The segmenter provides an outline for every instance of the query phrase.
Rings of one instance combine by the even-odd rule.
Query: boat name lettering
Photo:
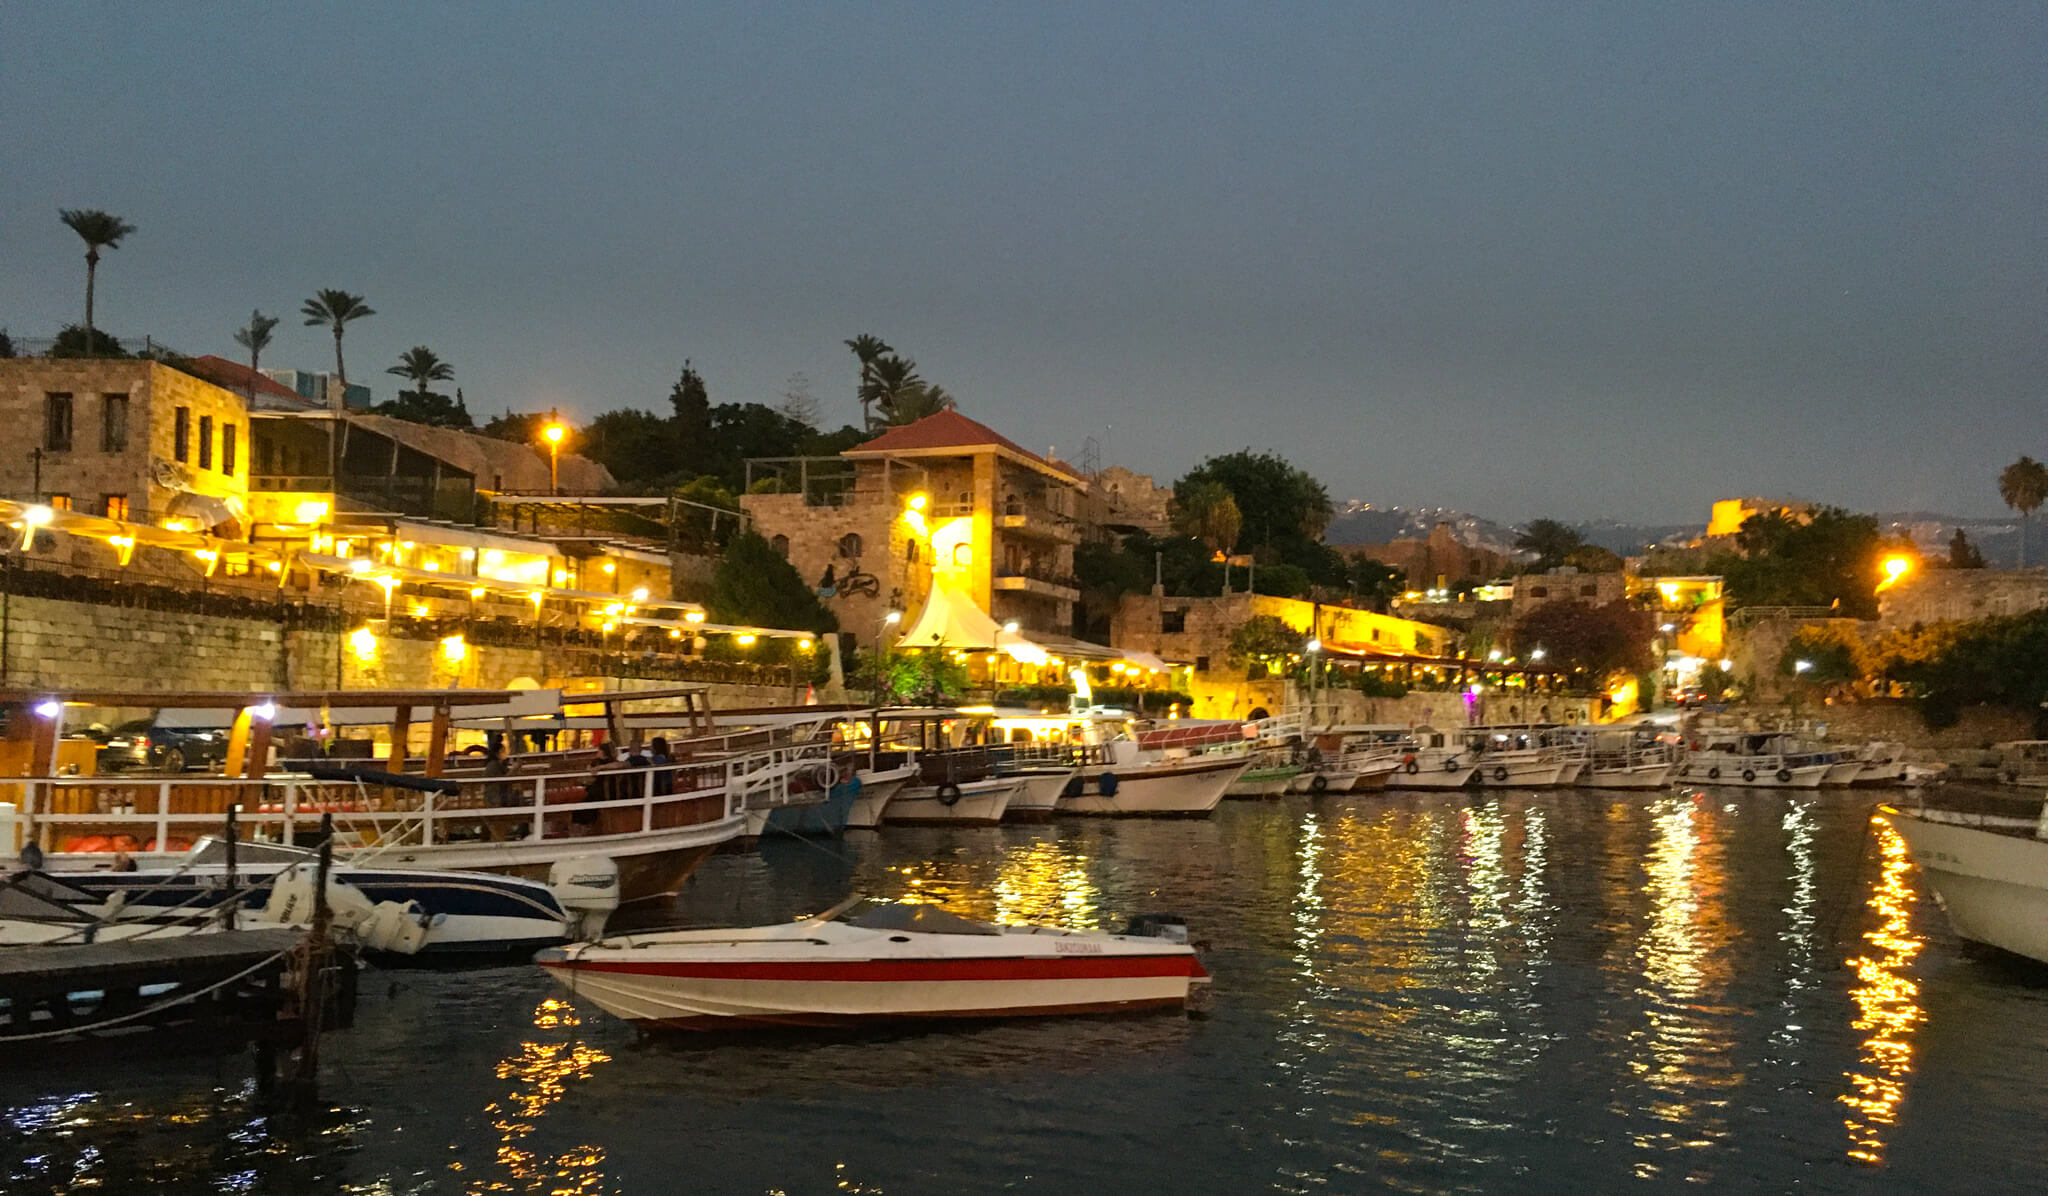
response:
[[[1056,954],[1099,954],[1103,952],[1102,944],[1082,941],[1055,940],[1053,944]]]

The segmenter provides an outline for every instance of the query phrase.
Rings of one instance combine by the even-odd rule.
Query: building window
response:
[[[231,477],[236,473],[238,450],[238,427],[231,423],[223,423],[221,431],[221,468],[223,473]]]
[[[73,509],[72,500],[68,494],[60,493],[53,493],[47,496],[47,504],[52,510],[61,511],[68,511]]]
[[[908,564],[915,564],[919,562],[920,556],[919,540],[914,537],[906,538],[905,560]]]
[[[203,470],[212,468],[213,460],[213,418],[209,416],[201,416],[199,420],[198,437],[198,468]]]
[[[1195,671],[1202,673],[1208,673],[1210,665],[1210,658],[1207,656],[1197,656],[1195,664]]]
[[[1380,641],[1381,637],[1381,630],[1376,628],[1370,631],[1370,637],[1371,641],[1376,642]]]
[[[48,393],[46,397],[46,430],[44,448],[48,451],[68,451],[72,446],[73,412],[71,395],[67,393]]]
[[[105,394],[102,398],[101,425],[101,451],[108,453],[118,453],[126,450],[128,435],[128,412],[129,396],[125,394]]]
[[[1530,590],[1530,596],[1533,598],[1543,598],[1547,597],[1547,587],[1541,586],[1532,586]]]
[[[861,536],[856,533],[848,533],[841,537],[838,543],[838,551],[841,556],[850,560],[858,560],[863,552],[864,544]]]
[[[190,407],[179,406],[175,409],[173,433],[173,456],[176,461],[183,463],[189,461],[190,449]]]
[[[127,495],[115,494],[102,495],[101,506],[101,513],[108,518],[120,520],[128,520],[130,511]]]
[[[789,555],[790,543],[787,536],[778,534],[770,539],[771,546],[777,554],[786,559]]]
[[[1162,633],[1173,634],[1185,633],[1187,608],[1179,608],[1171,610],[1161,610],[1160,615],[1160,629]]]

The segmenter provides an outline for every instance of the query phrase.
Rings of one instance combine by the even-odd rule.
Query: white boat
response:
[[[1885,741],[1870,741],[1857,753],[1861,761],[1861,769],[1852,783],[1859,786],[1903,785],[1908,783],[1910,764],[1906,759],[1904,744]]]
[[[1242,724],[1209,724],[1175,720],[1148,726],[1126,713],[1100,707],[1051,716],[1033,712],[997,712],[990,716],[992,733],[1010,738],[1001,750],[1019,766],[1034,762],[1079,770],[1056,805],[1058,814],[1125,816],[1208,816],[1222,800],[1225,790],[1251,767],[1251,759],[1242,749],[1217,751],[1219,737],[1243,743]]]
[[[891,802],[884,817],[887,825],[937,825],[994,826],[1002,821],[1012,797],[1024,787],[1023,779],[1010,776],[992,776],[980,780],[927,782],[921,780],[900,790]]]
[[[1886,805],[1878,811],[1901,837],[1959,937],[2048,964],[2048,816],[2048,804],[2030,820],[1923,809],[1910,811]]]
[[[1227,735],[1217,744],[1200,749],[1204,755],[1220,755],[1241,752],[1250,760],[1248,769],[1226,788],[1225,798],[1272,798],[1284,795],[1305,769],[1301,758],[1306,736],[1306,717],[1298,712],[1237,724],[1239,741],[1232,743]]]
[[[767,927],[678,931],[619,937],[541,951],[535,961],[572,994],[644,1029],[722,1030],[777,1026],[837,1026],[940,1019],[975,1019],[1117,1012],[1185,1006],[1191,986],[1208,978],[1177,919],[1136,919],[1123,935],[974,922],[929,905],[882,904],[840,921],[837,910],[803,921]]]
[[[1480,726],[1463,731],[1461,748],[1473,760],[1475,782],[1483,787],[1548,788],[1560,785],[1567,770],[1567,762],[1556,748],[1541,745],[1538,736],[1526,728]]]
[[[907,763],[889,767],[856,769],[856,777],[861,783],[848,816],[847,829],[876,829],[883,823],[887,809],[896,795],[919,774],[915,763]]]
[[[1679,767],[1682,751],[1675,738],[1648,726],[1563,728],[1562,734],[1580,739],[1586,747],[1585,769],[1572,783],[1589,789],[1650,790],[1669,787]]]
[[[1790,741],[1780,734],[1715,731],[1705,735],[1698,747],[1685,757],[1678,770],[1679,779],[1695,784],[1775,788],[1819,788],[1840,762],[1813,758],[1808,754],[1786,751]]]
[[[1226,798],[1268,798],[1280,796],[1288,792],[1292,782],[1302,774],[1304,766],[1291,760],[1254,754],[1250,758],[1247,769],[1238,779],[1226,788]]]
[[[1053,766],[1006,771],[999,775],[1012,777],[1022,782],[1021,787],[1012,794],[1003,817],[1009,822],[1043,822],[1054,817],[1059,800],[1078,776],[1078,769]]]
[[[1251,766],[1247,757],[1212,758],[1197,756],[1172,759],[1145,760],[1133,743],[1127,752],[1115,754],[1108,762],[1081,769],[1081,791],[1061,798],[1057,810],[1064,814],[1122,816],[1205,817],[1221,803],[1225,790]]]
[[[1458,789],[1470,783],[1477,770],[1470,753],[1453,744],[1447,735],[1429,726],[1362,725],[1344,729],[1352,733],[1363,736],[1397,753],[1398,767],[1388,776],[1387,787],[1401,789]]]

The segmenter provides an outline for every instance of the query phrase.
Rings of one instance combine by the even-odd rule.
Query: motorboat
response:
[[[927,904],[850,903],[814,917],[780,925],[628,935],[542,950],[535,961],[574,996],[647,1030],[723,1030],[783,1026],[819,1027],[952,1019],[978,1019],[1107,1013],[1184,1007],[1192,987],[1208,980],[1178,918],[1141,915],[1120,935],[1041,926],[1010,926],[974,921]]]
[[[1561,728],[1558,734],[1580,741],[1584,750],[1584,769],[1572,783],[1587,788],[1629,790],[1654,790],[1668,787],[1679,768],[1683,752],[1675,737],[1650,726]]]
[[[1474,764],[1474,782],[1484,787],[1549,788],[1562,784],[1572,761],[1567,761],[1556,747],[1544,744],[1540,731],[1531,728],[1482,726],[1465,729],[1461,734],[1460,749]]]
[[[935,780],[929,771],[925,777],[899,791],[888,808],[885,821],[890,825],[938,825],[993,826],[1002,822],[1012,797],[1026,786],[1025,779],[1015,776],[993,775],[977,780],[950,780],[940,771]]]
[[[1248,766],[1238,779],[1225,788],[1225,798],[1271,798],[1280,796],[1289,791],[1292,782],[1303,773],[1305,765],[1294,758],[1294,753],[1286,749],[1269,749],[1249,754]]]
[[[874,830],[882,825],[888,808],[896,795],[919,775],[919,768],[913,763],[905,763],[887,767],[858,767],[854,776],[859,785],[849,809],[846,825],[848,829]]]
[[[1939,806],[1925,805],[1912,809],[1883,804],[1877,812],[1901,837],[1959,938],[2048,964],[2048,804],[2030,796],[2017,800],[2010,793],[1946,786]]]
[[[1226,734],[1219,746],[1206,749],[1206,754],[1220,755],[1241,752],[1249,758],[1249,767],[1225,789],[1225,798],[1276,798],[1290,791],[1292,783],[1305,769],[1303,745],[1306,741],[1306,717],[1301,711],[1242,723],[1224,723]],[[1242,739],[1234,743],[1227,736],[1227,727],[1238,727]]]
[[[1836,771],[1840,761],[1797,751],[1797,745],[1781,733],[1712,731],[1705,733],[1679,766],[1678,778],[1697,784],[1781,788],[1819,788],[1830,773]]]
[[[1224,744],[1243,744],[1242,724],[1174,720],[1150,726],[1123,711],[1087,706],[1062,715],[994,712],[990,716],[994,734],[1008,737],[1007,749],[1018,764],[1033,762],[1076,769],[1055,808],[1059,814],[1119,816],[1204,817],[1219,805],[1227,788],[1250,768],[1251,760],[1241,749],[1213,750]]]
[[[330,868],[330,903],[372,950],[429,961],[454,957],[527,956],[536,948],[599,935],[619,902],[617,870],[607,858],[596,856],[562,861],[547,883],[484,873],[380,868],[373,859],[337,860]],[[204,837],[177,865],[124,871],[70,871],[48,878],[68,891],[67,907],[96,924],[94,940],[199,933],[217,926],[304,925],[311,912],[310,884],[317,867],[317,852],[305,847]],[[63,935],[0,921],[0,943],[53,942]]]
[[[1402,789],[1459,789],[1470,783],[1477,771],[1471,751],[1452,741],[1449,735],[1430,726],[1360,725],[1345,729],[1355,735],[1363,737],[1397,754],[1398,766],[1388,777],[1387,787]]]
[[[1004,820],[1008,822],[1042,822],[1051,820],[1055,815],[1058,802],[1078,775],[1078,769],[1058,764],[1030,766],[1007,766],[998,763],[999,775],[1016,778],[1023,783],[1013,792],[1005,811]]]

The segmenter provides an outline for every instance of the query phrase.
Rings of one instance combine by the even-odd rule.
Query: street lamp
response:
[[[543,438],[548,442],[550,454],[550,487],[552,495],[559,495],[558,469],[559,449],[567,433],[566,427],[558,421],[552,419],[541,431]]]
[[[889,655],[889,644],[885,629],[900,624],[902,617],[902,611],[890,609],[881,619],[878,624],[876,641],[875,690],[877,704],[882,700],[884,687],[887,683],[887,675]]]
[[[1802,659],[1795,662],[1795,674],[1804,674],[1813,668],[1813,663],[1809,660]]]

